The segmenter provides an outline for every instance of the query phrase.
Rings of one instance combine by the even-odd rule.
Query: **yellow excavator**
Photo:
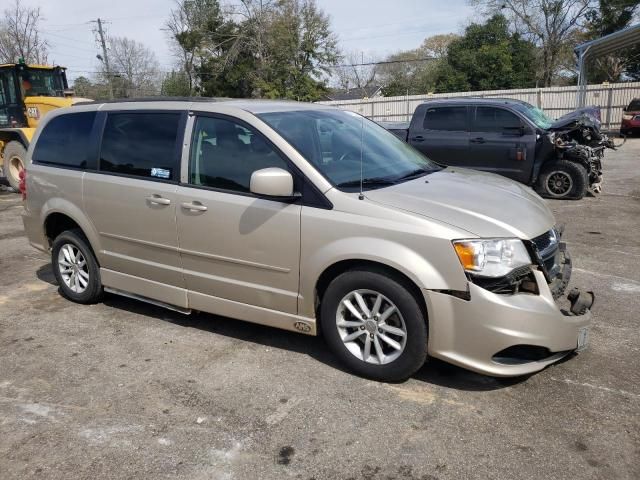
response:
[[[73,92],[69,90],[64,67],[57,66],[29,65],[21,60],[15,64],[0,64],[0,166],[10,186],[17,190],[19,185],[19,173],[24,168],[27,149],[40,119],[50,110],[70,106],[75,103],[88,100],[73,97]]]

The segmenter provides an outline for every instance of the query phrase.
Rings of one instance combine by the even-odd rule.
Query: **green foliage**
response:
[[[465,31],[465,35],[451,42],[447,51],[446,61],[439,66],[436,78],[436,89],[442,92],[524,88],[535,86],[536,69],[535,46],[518,35],[509,32],[508,23],[503,15],[495,15],[482,24],[471,24]]]
[[[396,62],[381,65],[377,74],[379,81],[383,87],[384,96],[393,96],[423,94],[434,90],[436,85],[436,74],[445,60],[447,49],[451,42],[459,37],[454,34],[428,36],[417,49],[399,52],[388,57],[385,61]]]
[[[181,71],[173,71],[164,78],[161,87],[161,95],[166,96],[174,96],[178,97],[185,96],[190,96],[191,92],[188,77],[186,73]]]
[[[330,29],[329,19],[317,6],[314,0],[279,0],[266,4],[257,1],[245,0],[242,4],[246,10],[242,16],[229,17],[224,15],[217,0],[184,0],[180,5],[180,11],[184,18],[207,18],[204,22],[186,21],[181,22],[182,29],[174,29],[174,39],[181,49],[185,58],[192,61],[193,70],[197,79],[197,92],[206,96],[276,98],[287,98],[301,100],[317,100],[327,91],[322,77],[337,60],[338,54],[335,38]]]
[[[103,83],[95,83],[83,76],[81,76],[76,78],[73,84],[74,96],[96,100],[105,100],[109,99],[109,88],[107,84]]]

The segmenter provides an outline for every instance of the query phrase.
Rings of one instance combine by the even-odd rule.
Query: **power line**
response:
[[[371,62],[352,64],[343,64],[339,65],[329,66],[326,68],[345,68],[363,66],[383,65],[392,64],[405,63],[418,62],[436,60],[438,59],[435,57],[425,57],[416,59],[395,60],[381,61],[375,62]]]

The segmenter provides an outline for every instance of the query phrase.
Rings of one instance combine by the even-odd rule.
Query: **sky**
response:
[[[97,17],[106,20],[105,31],[109,36],[125,36],[139,41],[155,53],[162,69],[169,71],[175,64],[164,24],[176,0],[57,0],[22,0],[23,4],[41,7],[43,17],[42,32],[50,45],[49,62],[67,67],[70,80],[82,75],[90,77],[97,71],[99,62],[96,57],[100,50],[95,31]],[[333,31],[338,35],[340,48],[344,52],[355,52],[367,58],[381,59],[388,54],[417,47],[426,36],[460,31],[474,19],[474,10],[466,0],[351,0],[317,0],[319,7],[330,15]]]

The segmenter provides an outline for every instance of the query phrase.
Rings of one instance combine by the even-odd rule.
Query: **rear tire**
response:
[[[349,369],[362,376],[381,381],[395,382],[405,380],[423,366],[427,357],[427,323],[418,301],[402,281],[391,278],[386,274],[369,270],[351,270],[340,275],[331,282],[323,297],[320,311],[321,329],[328,345],[333,352]]]
[[[20,182],[19,175],[20,171],[25,168],[26,154],[26,149],[19,141],[12,141],[7,143],[4,149],[3,156],[4,160],[3,165],[3,172],[9,184],[14,190],[18,191]]]
[[[86,238],[80,229],[66,230],[56,237],[52,246],[52,264],[54,275],[57,281],[62,295],[68,299],[77,303],[86,304],[96,303],[102,298],[103,288],[101,283],[99,266]]]
[[[567,160],[562,160],[554,161],[544,166],[537,181],[537,189],[542,197],[554,199],[580,199],[584,197],[588,187],[588,174],[587,170],[583,165]]]

